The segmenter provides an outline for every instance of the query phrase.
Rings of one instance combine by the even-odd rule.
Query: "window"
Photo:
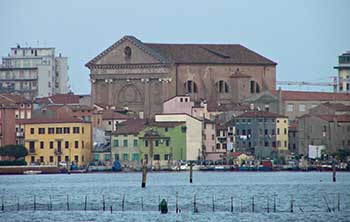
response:
[[[35,157],[33,156],[31,156],[31,162],[35,162]]]
[[[115,154],[114,157],[115,160],[119,160],[119,154]]]
[[[43,149],[44,149],[44,141],[40,141],[40,148]]]
[[[34,128],[30,128],[30,134],[34,134]]]
[[[227,93],[229,92],[229,88],[227,82],[223,80],[221,80],[217,82],[216,85],[217,91],[220,93]]]
[[[56,128],[56,134],[62,134],[62,128],[60,127],[58,128]]]
[[[148,147],[148,140],[145,140],[145,147]]]
[[[271,131],[271,135],[275,135],[275,129],[272,129]]]
[[[220,143],[217,143],[216,145],[216,149],[220,149],[221,148]]]
[[[129,155],[126,153],[124,153],[123,156],[123,161],[129,161]]]
[[[170,160],[170,154],[165,154],[164,156],[164,160]]]
[[[78,162],[79,158],[78,154],[77,156],[76,154],[74,157],[75,162]]]
[[[186,126],[182,126],[181,129],[182,133],[185,133],[186,131]]]
[[[301,112],[305,112],[306,108],[306,105],[304,104],[299,104],[299,111]]]
[[[119,147],[119,140],[114,140],[114,145],[115,147]]]
[[[49,162],[52,163],[54,160],[53,156],[50,156],[49,158]]]
[[[211,138],[212,138],[213,141],[215,138],[215,137],[213,133]]]
[[[284,141],[284,146],[287,147],[287,141]]]
[[[31,153],[35,153],[35,142],[34,141],[30,141],[29,144],[29,152]]]
[[[223,149],[227,149],[227,144],[225,143],[223,143],[222,146]]]
[[[287,128],[284,128],[284,135],[288,134],[287,133]]]
[[[252,94],[255,93],[260,93],[260,87],[258,83],[256,81],[252,80],[250,82],[250,91]]]
[[[293,112],[294,110],[294,105],[292,104],[288,104],[287,107],[287,111],[289,112]]]
[[[69,156],[65,156],[65,162],[68,162],[69,160]]]
[[[139,161],[139,154],[137,153],[133,153],[133,155],[132,160],[135,161]]]
[[[268,129],[265,129],[264,131],[265,135],[268,135]]]
[[[159,140],[155,140],[155,146],[158,147],[159,145]]]
[[[82,149],[84,149],[85,145],[84,141],[82,141]]]
[[[64,134],[70,134],[70,127],[64,127]]]
[[[160,160],[160,155],[159,154],[155,154],[154,156],[154,160]]]
[[[183,102],[183,98],[180,98],[180,102]]]
[[[187,81],[186,81],[184,85],[185,85],[185,89],[186,93],[198,93],[198,89],[197,85],[194,81],[190,80],[189,80]]]
[[[166,126],[165,128],[165,132],[168,132],[168,128]]]
[[[82,127],[82,134],[84,134],[84,127]]]
[[[134,139],[133,144],[134,147],[137,147],[138,145],[138,140],[136,139]]]
[[[281,129],[277,128],[277,135],[280,135],[280,130]]]
[[[78,127],[73,127],[73,133],[75,134],[79,134],[80,132],[80,128]]]
[[[52,149],[54,148],[54,142],[52,141],[51,140],[49,145],[51,150]]]
[[[40,156],[40,162],[44,162],[44,157],[42,156]]]
[[[170,142],[169,144],[169,140],[165,140],[166,146],[169,146]]]
[[[123,140],[123,145],[124,147],[128,147],[128,140]]]
[[[65,147],[66,149],[69,148],[69,141],[65,141]]]
[[[110,159],[110,154],[104,154],[104,159],[105,161],[109,161]]]
[[[79,142],[77,141],[75,141],[75,148],[78,148],[79,144]]]
[[[267,141],[264,142],[265,147],[268,147],[269,146],[269,142]]]
[[[56,129],[49,127],[48,130],[48,134],[54,134],[54,130]]]

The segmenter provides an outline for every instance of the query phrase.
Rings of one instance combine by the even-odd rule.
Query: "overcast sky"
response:
[[[239,43],[277,62],[277,80],[316,81],[332,81],[329,77],[338,73],[332,67],[337,64],[337,56],[350,49],[350,1],[346,0],[304,0],[282,1],[278,0],[250,1],[235,1],[231,0],[223,1],[191,1],[187,0],[166,1],[162,0],[152,1],[118,1],[114,0],[108,1],[97,0],[93,1],[78,0],[70,1],[58,1],[0,0],[0,56],[6,56],[9,52],[9,48],[14,46],[18,43],[25,46],[40,47],[55,47],[57,52],[69,57],[70,68],[69,72],[71,88],[76,93],[90,93],[89,71],[84,64],[125,35],[133,35],[145,42],[176,43]],[[295,86],[294,89],[311,89],[308,87],[300,88]]]

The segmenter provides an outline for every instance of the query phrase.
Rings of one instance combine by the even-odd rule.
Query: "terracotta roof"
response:
[[[341,111],[339,112],[343,111],[345,112],[346,111],[350,111],[350,106],[345,105],[341,103],[331,103],[327,102],[327,103],[320,104],[336,111]]]
[[[34,101],[37,103],[48,104],[79,104],[80,99],[80,95],[68,94],[58,94],[47,97],[38,98]]]
[[[117,119],[124,120],[131,119],[135,117],[124,114],[118,112],[114,110],[105,110],[103,111],[102,112],[102,119],[105,120]]]
[[[256,53],[241,45],[237,44],[166,44],[148,43],[144,43],[149,47],[155,50],[162,56],[168,59],[174,63],[197,63],[202,64],[206,63],[233,64],[257,64],[272,65],[276,65],[276,63]]]
[[[329,122],[334,122],[336,120],[338,122],[350,122],[350,115],[348,114],[346,115],[317,115],[318,118],[319,116],[319,118]]]
[[[342,93],[322,92],[300,91],[288,91],[282,90],[281,92],[283,101],[284,100],[303,101],[335,101],[339,100],[344,101],[350,101],[350,94],[346,93]],[[278,91],[275,92],[278,93]]]
[[[203,64],[211,63],[214,64],[247,64],[276,65],[276,63],[241,45],[237,44],[170,44],[148,43],[144,43],[133,36],[125,36],[105,50],[87,63],[86,66],[89,67],[95,63],[101,58],[122,43],[127,40],[157,60],[161,63],[166,64],[172,63]]]
[[[287,117],[276,113],[261,111],[249,111],[244,113],[237,117],[242,118],[254,118],[258,117],[257,118],[261,117],[262,118],[287,118]]]
[[[207,108],[209,112],[217,112],[234,111],[242,111],[242,112],[250,109],[249,105],[240,104],[236,103],[222,104],[218,105],[217,103],[208,103]]]
[[[64,123],[90,123],[77,118],[66,116],[68,117],[60,118],[35,118],[24,120],[18,120],[18,123],[21,124],[47,124]]]
[[[114,133],[113,131],[113,135],[128,134],[136,134],[143,130],[145,127],[146,129],[146,121],[142,119],[131,119],[124,122],[118,124],[117,129]]]
[[[183,121],[176,122],[172,122],[168,121],[170,122],[151,122],[147,123],[147,126],[151,126],[166,127],[175,127],[179,125],[185,124],[185,122]]]
[[[0,104],[30,104],[31,102],[31,101],[20,95],[12,94],[0,94]]]

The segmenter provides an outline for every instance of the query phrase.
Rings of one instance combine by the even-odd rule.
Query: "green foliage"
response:
[[[0,147],[0,156],[7,156],[14,157],[16,159],[22,158],[28,155],[28,151],[24,146],[20,145],[7,145],[3,147]]]
[[[27,162],[23,159],[19,160],[9,161],[11,160],[0,161],[0,166],[22,166],[27,165]]]

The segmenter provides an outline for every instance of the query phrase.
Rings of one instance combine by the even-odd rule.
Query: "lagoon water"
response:
[[[0,194],[4,201],[4,212],[0,212],[0,221],[350,221],[350,173],[337,173],[337,183],[332,183],[332,172],[194,172],[193,179],[193,184],[189,184],[189,172],[184,172],[148,173],[147,178],[147,185],[146,189],[141,189],[141,173],[113,173],[57,175],[16,175],[0,176]],[[158,206],[159,198],[168,200],[170,213],[163,215],[158,212]],[[176,198],[178,192],[178,202],[182,213],[175,214]],[[194,205],[194,194],[198,213],[193,213]],[[87,201],[85,209],[85,197]],[[103,212],[103,201],[105,208]],[[290,212],[292,207],[294,213]]]

